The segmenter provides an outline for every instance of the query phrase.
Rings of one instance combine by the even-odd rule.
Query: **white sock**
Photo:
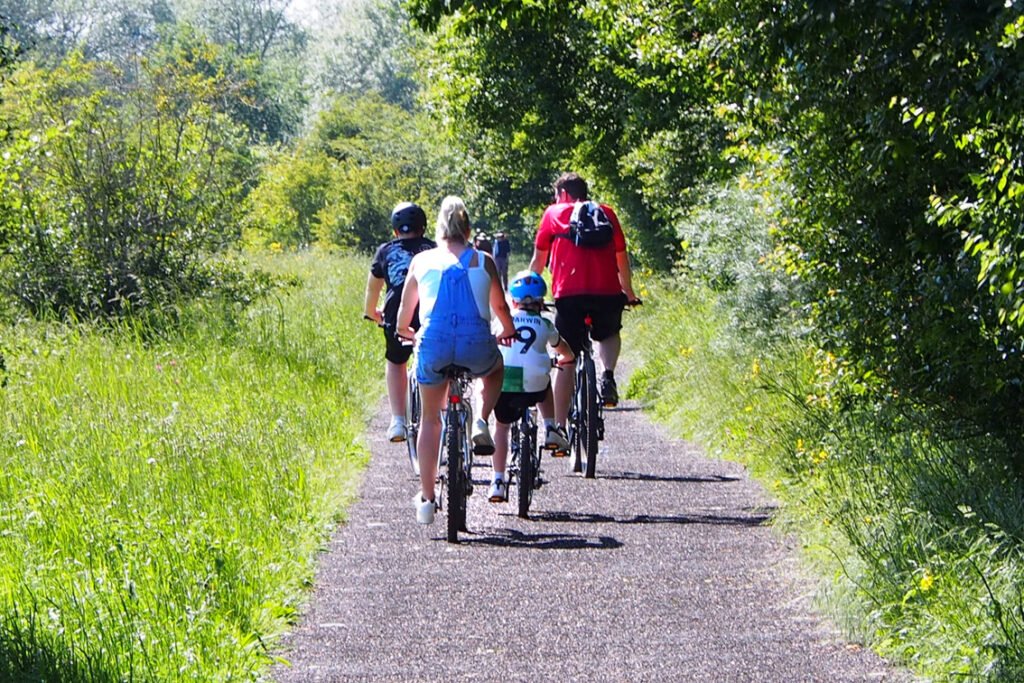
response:
[[[493,481],[497,482],[498,481],[503,481],[505,478],[505,471],[495,471],[493,477]]]
[[[548,428],[552,428],[556,426],[556,422],[554,418],[544,418],[543,422],[546,429]]]

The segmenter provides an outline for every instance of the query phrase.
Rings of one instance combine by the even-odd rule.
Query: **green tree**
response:
[[[400,201],[417,201],[429,212],[447,192],[462,191],[462,178],[453,170],[461,167],[429,117],[386,102],[380,94],[373,92],[360,96],[338,96],[314,123],[310,134],[292,151],[275,154],[265,166],[259,186],[254,191],[247,223],[252,241],[300,248],[314,241],[322,244],[367,249],[390,236],[390,210]]]
[[[642,253],[649,262],[665,265],[678,253],[674,224],[700,194],[692,191],[700,183],[719,174],[726,131],[715,108],[717,83],[708,76],[706,65],[716,46],[713,18],[686,3],[621,2],[501,3],[415,0],[409,4],[415,20],[425,28],[438,31],[438,54],[430,69],[434,91],[430,99],[469,143],[472,157],[480,163],[473,170],[486,193],[509,199],[505,211],[546,202],[552,178],[569,167],[588,174],[598,196],[617,203],[638,233]]]
[[[805,281],[820,340],[865,375],[882,394],[944,415],[944,427],[957,436],[985,433],[1000,435],[1021,468],[1024,464],[1019,431],[1024,418],[1021,347],[1017,266],[1021,241],[1021,117],[1024,89],[1020,76],[1022,11],[1016,4],[915,2],[856,4],[802,2],[775,9],[753,2],[725,4],[739,71],[770,88],[748,89],[746,113],[764,135],[787,143],[780,161],[795,192],[778,232],[780,264]]]
[[[355,94],[376,90],[387,102],[413,111],[419,90],[417,56],[425,50],[423,35],[412,28],[399,0],[370,0],[366,2],[322,6],[320,19],[311,42],[311,80],[316,91],[322,93]]]
[[[239,130],[216,106],[223,94],[219,82],[198,76],[190,69],[141,61],[141,78],[126,79],[111,65],[84,61],[74,54],[54,69],[42,70],[26,64],[13,75],[2,107],[13,130],[0,158],[0,274],[4,291],[36,313],[55,312],[82,316],[113,315],[168,307],[181,296],[200,295],[215,285],[208,259],[237,241],[238,207],[246,163]]]
[[[317,240],[323,211],[329,200],[329,192],[334,185],[333,180],[335,173],[331,159],[324,153],[299,147],[293,150],[284,150],[273,154],[264,167],[260,181],[248,198],[246,241],[252,245],[266,246],[273,244],[293,248],[305,248]]]
[[[13,26],[12,37],[23,49],[31,50],[36,59],[53,64],[77,49],[88,59],[116,62],[121,67],[131,66],[132,60],[144,53],[158,41],[161,28],[174,23],[174,10],[167,0],[66,0],[60,3],[48,0],[0,0],[0,16],[6,17]]]

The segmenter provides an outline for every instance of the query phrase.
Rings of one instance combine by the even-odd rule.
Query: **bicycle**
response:
[[[599,393],[592,338],[592,318],[588,313],[584,319],[585,329],[581,351],[577,356],[576,369],[576,388],[572,398],[569,416],[569,440],[572,453],[572,468],[574,472],[584,472],[585,478],[595,478],[599,444],[604,438],[604,405]],[[643,304],[639,298],[626,303],[626,310]]]
[[[415,369],[415,361],[411,359],[407,375],[406,426],[407,432],[406,442],[408,454],[414,473],[418,478],[420,471],[418,459],[417,440],[419,431],[421,414],[421,401],[419,393],[419,384],[416,378]]]
[[[470,429],[473,422],[472,407],[469,397],[472,378],[467,368],[459,366],[449,366],[445,372],[448,383],[448,404],[442,415],[441,438],[441,447],[438,452],[438,478],[440,482],[441,496],[447,507],[447,542],[458,543],[458,532],[467,530],[466,525],[467,500],[473,490],[472,472],[473,458]]]
[[[508,466],[509,479],[517,481],[518,503],[518,516],[527,519],[532,498],[533,491],[540,488],[543,482],[541,476],[541,450],[538,446],[537,437],[538,426],[534,418],[534,408],[528,408],[520,419],[511,425],[509,439],[509,448],[510,454]]]
[[[406,429],[407,435],[405,440],[409,459],[415,476],[419,477],[419,469],[417,445],[417,439],[419,428],[421,409],[419,393],[419,386],[415,373],[415,357],[411,357],[407,364],[407,395],[405,417],[406,415]],[[385,328],[384,324],[365,314],[363,319],[376,323],[378,327]],[[414,346],[414,341],[410,339],[399,339],[403,346]]]
[[[595,478],[599,443],[603,438],[604,425],[603,418],[603,406],[598,393],[597,378],[591,337],[592,319],[588,313],[584,318],[585,330],[582,347],[576,358],[576,385],[570,408],[568,428],[573,472],[584,472],[585,478]]]

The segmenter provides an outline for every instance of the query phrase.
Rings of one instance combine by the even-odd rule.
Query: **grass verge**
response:
[[[684,437],[701,443],[709,455],[742,461],[783,505],[778,523],[801,537],[807,562],[821,578],[822,606],[852,636],[929,680],[1024,680],[1024,488],[1019,477],[998,463],[1006,461],[982,435],[952,443],[935,438],[929,419],[897,401],[868,403],[856,397],[857,384],[836,359],[799,340],[739,334],[731,310],[712,292],[674,280],[649,283],[642,314],[627,317],[626,346],[639,354],[643,365],[634,373],[628,392],[648,404],[653,415]]]
[[[183,332],[154,339],[145,330],[126,328],[110,333],[83,326],[22,324],[5,331],[6,386],[0,390],[0,518],[0,679],[9,680],[112,681],[255,680],[272,659],[271,644],[294,617],[313,572],[316,553],[353,494],[366,454],[358,441],[369,406],[364,391],[378,382],[376,329],[360,323],[365,264],[362,259],[307,255],[275,258],[259,265],[295,282],[240,313],[226,314],[213,303],[183,311]]]

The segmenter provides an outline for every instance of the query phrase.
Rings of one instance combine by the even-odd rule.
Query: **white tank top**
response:
[[[419,299],[419,317],[425,327],[431,313],[436,302],[443,270],[458,263],[459,259],[445,247],[439,247],[422,252],[415,257],[410,272],[417,279]],[[489,302],[489,295],[491,283],[490,277],[484,266],[484,256],[478,252],[476,256],[477,265],[468,267],[468,275],[479,314],[486,322],[492,318]]]

